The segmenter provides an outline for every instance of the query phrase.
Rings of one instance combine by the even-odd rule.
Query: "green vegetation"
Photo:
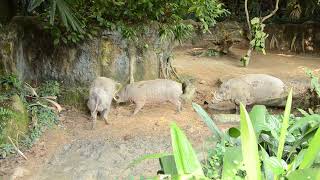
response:
[[[305,113],[305,116],[301,118],[290,116],[292,97],[292,91],[290,91],[283,117],[268,114],[266,107],[261,105],[253,107],[252,111],[249,114],[241,103],[240,108],[240,131],[236,131],[237,128],[233,128],[226,133],[222,133],[203,109],[198,105],[193,102],[193,107],[207,125],[212,132],[219,140],[213,150],[209,154],[208,160],[201,166],[190,143],[177,125],[173,123],[171,126],[171,132],[173,151],[172,155],[164,155],[160,159],[162,170],[169,169],[168,171],[163,171],[163,173],[179,179],[183,178],[192,179],[246,179],[253,180],[262,179],[273,180],[286,178],[290,180],[299,178],[303,175],[309,179],[319,179],[320,175],[320,163],[319,159],[320,153],[320,146],[319,142],[320,134],[320,115],[312,115]],[[170,159],[173,156],[174,161]],[[171,171],[173,169],[177,171]]]
[[[207,31],[209,27],[216,23],[216,19],[226,14],[227,12],[219,1],[215,0],[186,0],[180,1],[174,0],[166,1],[144,0],[134,1],[136,0],[119,0],[115,1],[95,0],[79,0],[75,1],[71,0],[30,0],[28,8],[28,12],[34,15],[41,17],[44,27],[50,31],[54,39],[54,45],[62,42],[66,43],[70,42],[75,43],[80,41],[97,35],[100,29],[120,30],[125,38],[131,39],[136,38],[137,32],[144,32],[145,27],[149,26],[153,22],[157,23],[160,30],[160,34],[172,35],[174,39],[181,40],[193,30],[192,26],[184,23],[183,20],[190,16],[194,16],[194,20],[201,22],[203,31]]]
[[[59,85],[57,82],[49,82],[42,84],[38,91],[40,96],[36,93],[35,89],[26,86],[13,75],[9,75],[0,78],[0,102],[1,106],[0,111],[0,156],[3,158],[15,152],[13,146],[15,145],[20,149],[29,148],[42,134],[47,128],[51,128],[54,124],[58,123],[57,115],[51,107],[50,99],[49,102],[44,96],[51,96],[52,97],[60,94]]]

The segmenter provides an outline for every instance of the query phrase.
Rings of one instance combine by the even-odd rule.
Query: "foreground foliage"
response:
[[[206,163],[202,166],[203,172],[200,168],[199,162],[190,143],[174,122],[171,126],[171,131],[173,151],[172,155],[168,156],[160,157],[160,161],[162,166],[162,172],[166,175],[170,175],[175,179],[179,179],[183,178],[190,179],[247,179],[251,180],[264,179],[269,180],[286,178],[290,180],[305,177],[316,180],[320,178],[320,142],[320,116],[316,114],[310,114],[306,113],[302,118],[290,116],[292,97],[292,91],[290,91],[283,117],[268,114],[266,107],[261,105],[255,106],[249,114],[241,103],[240,108],[240,130],[236,127],[228,129],[227,133],[223,133],[214,123],[204,110],[198,105],[193,102],[193,107],[208,126],[211,131],[219,140],[213,152],[209,153],[210,157]]]

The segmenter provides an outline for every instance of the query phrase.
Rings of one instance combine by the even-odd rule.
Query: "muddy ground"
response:
[[[199,155],[199,159],[204,159],[209,144],[207,140],[210,136],[208,129],[189,105],[185,105],[182,113],[176,113],[174,105],[168,104],[146,106],[135,116],[130,116],[135,106],[122,106],[114,107],[109,117],[110,125],[106,126],[103,121],[98,121],[96,130],[90,130],[90,123],[88,114],[68,107],[60,115],[60,125],[47,131],[41,139],[29,150],[25,154],[29,160],[16,157],[0,161],[0,172],[4,179],[14,178],[25,179],[53,180],[58,179],[111,179],[118,178],[122,179],[131,175],[154,175],[159,168],[158,160],[149,160],[142,163],[133,168],[126,169],[130,162],[141,155],[152,153],[171,152],[169,124],[174,120],[186,133]],[[241,67],[239,60],[241,56],[246,51],[239,49],[232,49],[232,55],[217,57],[205,57],[191,56],[193,48],[176,48],[174,65],[179,73],[194,78],[197,89],[195,101],[200,104],[211,99],[212,93],[217,87],[217,79],[227,77],[250,73],[266,73],[287,80],[294,78],[306,79],[304,66],[317,71],[320,66],[320,58],[308,56],[289,55],[272,53],[266,55],[254,54],[251,63],[248,68]],[[220,124],[221,128],[226,129],[229,124]]]

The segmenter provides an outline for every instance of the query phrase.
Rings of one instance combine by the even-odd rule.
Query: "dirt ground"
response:
[[[152,153],[171,152],[170,135],[169,125],[171,121],[175,121],[185,132],[199,154],[200,159],[204,158],[207,146],[207,140],[210,135],[208,129],[189,105],[185,105],[182,113],[176,113],[174,105],[169,104],[146,106],[135,116],[130,116],[135,106],[122,106],[114,107],[109,117],[110,125],[106,126],[103,121],[98,121],[97,129],[93,131],[89,129],[91,124],[88,118],[88,114],[69,108],[60,114],[60,125],[47,131],[41,139],[29,150],[25,154],[29,160],[16,157],[0,161],[0,180],[3,174],[5,179],[13,178],[46,180],[53,179],[113,179],[117,177],[122,179],[131,175],[154,175],[159,168],[158,160],[149,160],[142,163],[133,168],[126,169],[130,162],[141,155]],[[272,53],[267,55],[255,54],[248,68],[240,67],[239,59],[246,51],[239,49],[232,49],[232,55],[217,57],[199,57],[190,55],[192,48],[180,48],[175,51],[175,58],[174,65],[179,73],[193,77],[197,88],[196,102],[202,105],[204,101],[209,101],[216,86],[217,79],[224,77],[250,73],[266,73],[286,80],[299,77],[304,78],[304,66],[317,71],[320,66],[320,58]],[[221,129],[226,129],[228,125],[220,124]]]

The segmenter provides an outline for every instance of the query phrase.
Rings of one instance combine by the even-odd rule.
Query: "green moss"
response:
[[[109,66],[111,62],[114,58],[114,47],[113,47],[111,42],[107,41],[103,41],[101,46],[102,50],[101,48],[101,53],[100,60],[103,66]]]
[[[73,87],[71,88],[62,88],[62,91],[60,96],[59,97],[59,101],[61,104],[74,107],[80,110],[85,111],[87,108],[86,103],[89,95],[88,88],[78,87]]]
[[[9,110],[13,112],[13,115],[8,118],[7,118],[5,123],[3,123],[3,128],[1,134],[0,140],[0,144],[7,143],[8,143],[8,141],[7,137],[10,136],[13,140],[18,141],[25,135],[28,133],[28,128],[30,121],[30,119],[27,111],[25,106],[18,95],[13,95],[10,99],[2,103],[1,102],[2,107]]]
[[[13,47],[12,43],[11,43],[7,42],[9,43],[4,43],[2,46],[2,50],[5,55],[10,55],[12,53]]]

